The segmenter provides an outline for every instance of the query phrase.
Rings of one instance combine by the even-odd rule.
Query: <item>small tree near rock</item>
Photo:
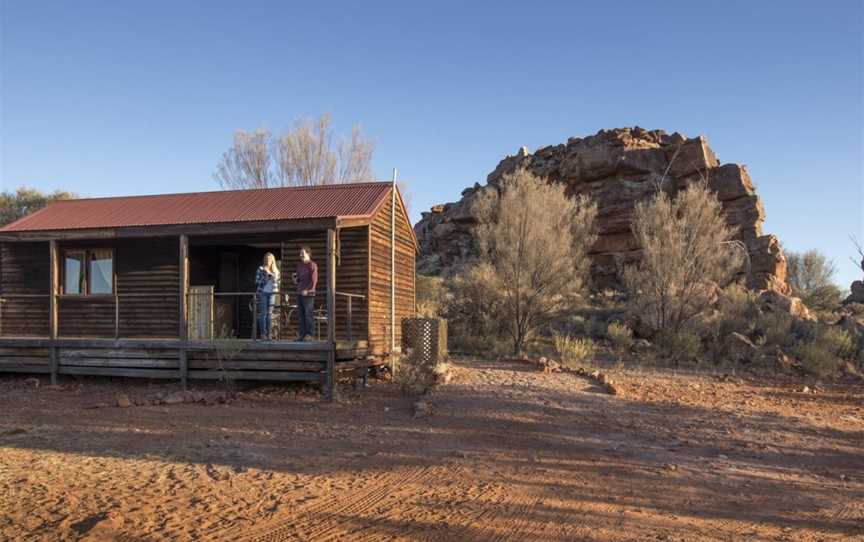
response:
[[[630,294],[631,312],[654,335],[670,337],[680,333],[697,316],[707,309],[716,298],[718,290],[731,282],[744,261],[744,252],[739,242],[733,241],[736,230],[726,224],[719,201],[703,181],[692,184],[673,199],[663,191],[658,192],[649,200],[636,205],[632,221],[632,229],[643,254],[641,261],[623,270],[623,280]]]
[[[530,336],[536,329],[547,324],[550,318],[583,288],[588,278],[589,262],[586,254],[596,239],[595,220],[598,208],[584,195],[574,199],[567,196],[563,185],[550,182],[522,169],[503,177],[499,190],[487,190],[477,197],[474,209],[479,221],[477,236],[481,262],[489,268],[499,286],[501,299],[499,319],[506,324],[506,330],[512,340],[514,355],[521,355]]]
[[[834,263],[818,250],[813,249],[802,253],[790,252],[786,254],[787,264],[787,279],[793,296],[799,297],[808,308],[820,311],[832,310],[839,306],[842,300],[842,293],[840,289],[833,281],[836,270]]]

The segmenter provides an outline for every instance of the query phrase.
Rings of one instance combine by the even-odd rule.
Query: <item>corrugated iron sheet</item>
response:
[[[389,192],[392,183],[375,182],[294,188],[280,188],[104,198],[69,200],[52,203],[44,208],[2,228],[0,232],[64,230],[194,224],[356,217],[370,216]]]

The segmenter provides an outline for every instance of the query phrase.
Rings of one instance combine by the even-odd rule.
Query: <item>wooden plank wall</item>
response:
[[[83,348],[59,348],[59,374],[119,376],[179,379],[180,375],[177,349],[169,348]]]
[[[41,373],[50,373],[49,356],[48,347],[14,346],[9,347],[4,346],[0,348],[0,372]]]
[[[47,336],[49,332],[49,309],[50,277],[49,242],[25,242],[23,243],[3,243],[0,247],[0,296],[13,294],[42,295],[46,297],[6,299],[0,309],[0,336]]]
[[[118,245],[116,259],[118,294],[160,294],[154,297],[120,297],[120,336],[131,338],[169,338],[178,336],[179,314],[179,238],[175,237],[122,240]]]
[[[336,276],[336,292],[352,293],[367,296],[368,236],[368,228],[364,226],[339,230],[339,242],[340,256]],[[301,235],[294,235],[284,240],[283,245],[281,267],[282,273],[281,288],[283,292],[296,292],[296,287],[292,282],[292,276],[299,261],[299,252],[302,245],[309,245],[312,251],[312,259],[317,263],[319,271],[317,288],[319,292],[315,302],[315,308],[326,309],[327,262],[326,245],[326,232],[315,232]],[[352,340],[367,340],[368,306],[366,299],[352,299]],[[348,340],[347,321],[347,297],[336,295],[336,340]],[[290,321],[283,324],[281,336],[292,340],[298,334],[296,310]],[[322,339],[326,337],[326,327],[322,325],[321,332]]]
[[[391,293],[390,288],[391,266],[391,200],[389,196],[374,217],[371,225],[370,250],[370,328],[369,347],[375,353],[385,353],[391,350],[390,319]],[[415,303],[415,247],[413,241],[410,222],[404,209],[397,198],[396,229],[396,293],[396,345],[401,344],[401,319],[414,315]]]
[[[179,274],[178,260],[179,240],[173,237],[66,243],[60,245],[61,257],[64,249],[97,247],[114,249],[116,284],[117,291],[120,295],[119,318],[119,333],[122,338],[169,338],[178,336],[179,300],[178,296]],[[115,316],[114,297],[110,296],[61,296],[58,303],[59,321],[59,336],[64,337],[84,337],[109,338],[114,336]]]

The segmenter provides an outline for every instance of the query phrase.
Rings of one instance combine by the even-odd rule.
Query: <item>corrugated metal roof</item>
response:
[[[80,199],[55,202],[0,229],[1,232],[67,230],[191,224],[198,224],[329,218],[364,217],[372,215],[393,185],[389,182],[369,182],[311,187],[296,187],[119,197]]]

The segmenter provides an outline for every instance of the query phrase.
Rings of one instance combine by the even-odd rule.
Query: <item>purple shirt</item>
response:
[[[310,260],[308,263],[304,262],[299,262],[296,269],[297,281],[297,291],[300,292],[307,290],[309,294],[313,294],[316,288],[318,279],[318,267],[316,263]]]

